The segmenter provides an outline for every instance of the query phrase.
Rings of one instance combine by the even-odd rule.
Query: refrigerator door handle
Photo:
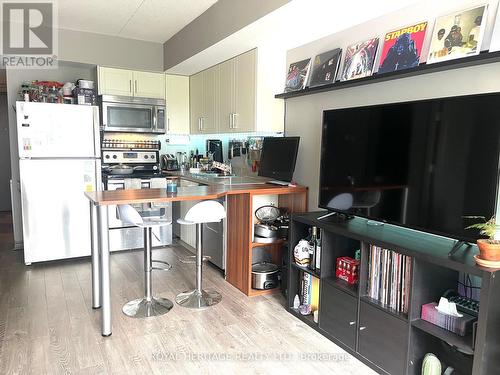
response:
[[[94,107],[93,109],[94,127],[94,155],[96,158],[100,158],[101,147],[100,142],[100,129],[99,116],[99,112],[98,107]],[[99,167],[99,171],[100,173],[100,169]]]

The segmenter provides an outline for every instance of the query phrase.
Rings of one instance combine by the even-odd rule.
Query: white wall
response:
[[[309,186],[309,206],[311,210],[317,209],[318,201],[320,151],[322,115],[324,110],[414,100],[500,91],[500,63],[486,65],[430,74],[384,82],[335,91],[287,99],[285,113],[285,135],[297,135],[301,137],[298,159],[294,177],[301,184]],[[426,5],[422,4],[404,9],[289,51],[287,55],[287,66],[292,62],[311,57],[320,52],[338,47],[344,47],[351,43],[377,35],[381,37],[388,31],[419,21],[428,20],[430,29],[432,29],[435,16],[445,14],[455,10],[485,3],[485,1],[444,0],[437,2],[428,1]],[[489,26],[493,24],[497,3],[491,0]],[[483,45],[486,49],[489,44],[489,37]],[[283,71],[283,83],[285,75]]]

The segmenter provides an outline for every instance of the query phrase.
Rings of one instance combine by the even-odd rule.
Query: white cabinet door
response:
[[[139,97],[165,99],[165,82],[163,73],[154,73],[148,72],[134,71],[133,73],[134,83],[134,96]]]
[[[133,96],[133,71],[129,70],[103,67],[98,67],[98,95],[110,95],[129,96]]]
[[[190,130],[191,134],[201,134],[201,119],[203,116],[203,72],[190,76],[190,86],[189,90],[190,100]]]
[[[224,133],[228,133],[233,131],[233,122],[235,115],[235,59],[231,59],[220,64],[219,77],[219,132]]]
[[[250,132],[255,130],[256,94],[256,56],[255,49],[235,57],[235,113],[232,130],[236,132]]]
[[[217,122],[218,124],[218,92],[219,70],[219,66],[217,65],[204,71],[203,72],[203,111],[201,123],[201,133],[205,134],[216,133],[218,129]]]
[[[165,95],[167,111],[167,134],[189,134],[190,130],[190,109],[189,105],[190,97],[189,83],[190,79],[186,76],[170,75],[165,75],[166,85],[166,91]]]

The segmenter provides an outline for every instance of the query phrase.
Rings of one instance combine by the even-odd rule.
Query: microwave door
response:
[[[104,130],[109,131],[115,131],[138,132],[151,133],[154,129],[154,113],[152,106],[134,104],[110,103],[103,103],[103,120]]]

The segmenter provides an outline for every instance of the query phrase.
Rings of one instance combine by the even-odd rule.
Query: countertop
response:
[[[206,185],[213,186],[224,186],[245,185],[264,184],[270,179],[257,176],[222,176],[218,177],[214,174],[206,173],[191,173],[187,171],[183,172],[179,171],[169,171],[163,170],[164,173],[168,175],[174,177],[178,177],[190,181],[195,182]]]
[[[85,192],[85,196],[96,205],[100,206],[109,205],[142,203],[155,202],[168,202],[197,200],[210,199],[216,199],[227,195],[251,193],[258,194],[289,194],[306,192],[308,188],[301,186],[292,187],[286,186],[280,186],[262,183],[258,184],[247,184],[235,184],[231,185],[215,184],[202,186],[184,187],[178,187],[178,192],[174,194],[168,193],[164,188],[115,190],[92,192]]]

